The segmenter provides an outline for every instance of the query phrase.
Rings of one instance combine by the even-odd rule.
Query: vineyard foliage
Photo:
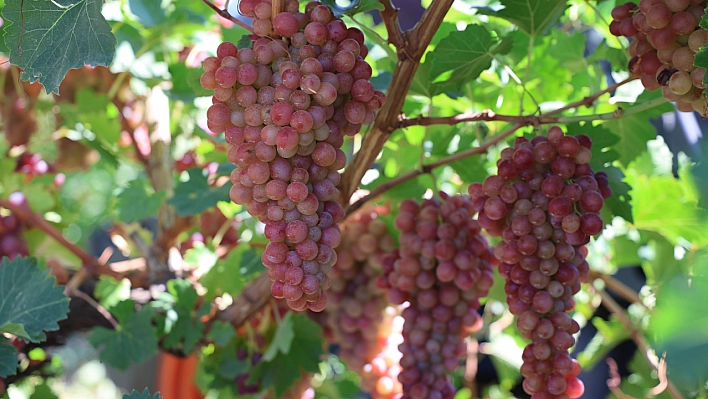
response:
[[[624,6],[621,0],[422,0],[425,12],[410,20],[407,0],[374,0],[299,2],[300,18],[273,20],[271,1],[145,0],[3,0],[0,47],[0,258],[0,397],[58,398],[70,391],[70,376],[81,364],[60,349],[77,335],[102,364],[121,371],[136,367],[161,352],[199,359],[193,382],[209,398],[359,398],[427,398],[521,397],[543,386],[559,398],[578,394],[585,380],[585,397],[698,398],[708,396],[708,319],[704,308],[708,297],[708,141],[700,138],[708,83],[708,16],[659,46],[653,28],[633,29],[631,13],[662,1]],[[556,262],[533,293],[545,294],[541,303],[520,300],[530,277],[524,265],[540,257]],[[541,179],[525,198],[504,196],[533,178],[509,166],[519,148],[529,152],[528,167]],[[628,340],[639,349],[621,363],[621,375],[607,375],[605,358]],[[668,0],[669,8],[688,9],[700,18],[707,2]],[[135,385],[122,398],[171,398]],[[548,232],[532,232],[531,202],[548,226]],[[566,162],[561,167],[537,158],[540,146]],[[551,196],[540,181],[555,173],[560,192]],[[667,48],[688,58],[660,63]],[[664,72],[676,75],[661,89],[653,77]],[[579,186],[596,197],[566,200]],[[278,10],[291,15],[298,1],[288,0]],[[495,377],[482,379],[481,364],[491,365]]]

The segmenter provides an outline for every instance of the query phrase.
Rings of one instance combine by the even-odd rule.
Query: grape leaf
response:
[[[639,229],[654,231],[662,235],[675,245],[679,237],[683,238],[698,246],[708,243],[708,212],[697,206],[697,201],[686,198],[685,189],[679,181],[671,176],[655,176],[637,175],[635,170],[629,170],[626,177],[632,188],[632,212],[634,220],[634,226]]]
[[[592,369],[598,361],[602,360],[606,356],[608,352],[614,348],[620,343],[631,337],[630,333],[625,326],[614,317],[607,321],[598,317],[593,317],[592,323],[598,331],[582,352],[577,357],[581,365],[585,369]]]
[[[7,325],[17,332],[19,331],[17,325],[21,326],[26,334],[23,338],[33,342],[38,342],[46,338],[44,331],[53,331],[59,328],[58,321],[66,319],[68,311],[69,299],[65,296],[63,287],[57,286],[55,277],[50,276],[49,271],[39,269],[36,259],[18,257],[11,261],[5,257],[0,264],[0,331],[4,331],[3,327]]]
[[[499,17],[511,22],[530,36],[545,35],[563,14],[567,6],[566,0],[502,0],[501,3],[505,8],[495,12],[488,9],[481,11],[482,13]]]
[[[74,130],[78,124],[94,133],[103,146],[107,149],[113,148],[120,139],[121,127],[117,117],[119,113],[117,107],[110,101],[105,94],[96,93],[87,87],[77,92],[75,104],[63,102],[60,106],[60,113],[65,120],[64,125]]]
[[[149,391],[146,387],[145,390],[141,393],[135,390],[134,390],[129,394],[124,394],[122,398],[123,399],[162,399],[162,398],[159,393],[160,392],[157,392],[152,396],[151,397]]]
[[[249,48],[251,48],[252,44],[252,39],[246,34],[245,34],[237,41],[236,45],[238,49]]]
[[[166,310],[168,315],[165,319],[165,330],[166,334],[162,342],[165,347],[169,349],[181,349],[186,353],[190,353],[201,337],[204,329],[204,324],[200,319],[195,308],[199,297],[196,291],[192,285],[188,280],[180,279],[174,279],[167,282],[168,293],[161,294],[158,301],[153,301],[153,306]]]
[[[113,277],[102,275],[99,279],[94,290],[94,296],[98,299],[100,304],[107,308],[112,308],[117,305],[122,301],[126,301],[130,296],[131,281],[125,277],[120,281],[118,281]]]
[[[58,397],[53,391],[49,385],[48,385],[46,380],[43,380],[41,384],[35,386],[33,394],[28,399],[58,399]]]
[[[128,183],[128,187],[117,196],[117,209],[118,219],[123,222],[130,222],[142,220],[156,214],[162,203],[165,193],[164,191],[155,193],[148,189],[148,185],[146,183],[146,179],[134,179]]]
[[[449,76],[445,84],[459,86],[477,78],[481,72],[489,68],[493,59],[494,55],[508,52],[511,48],[511,40],[500,41],[481,25],[471,24],[463,31],[453,31],[445,38],[441,40],[432,52],[427,55],[424,64],[430,63],[430,77],[433,81],[445,72],[444,78]]]
[[[280,397],[294,382],[302,378],[301,369],[307,372],[318,372],[320,358],[323,353],[322,340],[322,328],[303,314],[291,314],[292,322],[292,330],[294,334],[289,350],[285,352],[278,350],[272,361],[261,360],[251,374],[249,381],[253,382],[261,380],[265,387],[274,387],[276,397]]]
[[[210,188],[207,178],[206,172],[198,168],[193,168],[187,171],[189,180],[179,183],[174,191],[174,196],[168,200],[168,203],[174,206],[178,214],[185,216],[199,214],[210,208],[214,207],[220,201],[229,201],[230,184],[225,184],[218,188]]]
[[[295,334],[293,327],[293,312],[288,312],[281,322],[268,348],[263,355],[263,361],[271,362],[279,353],[288,354],[291,348]]]
[[[677,275],[664,287],[657,294],[656,308],[650,320],[649,329],[649,337],[654,341],[652,346],[659,353],[666,351],[669,376],[678,386],[694,392],[708,377],[708,365],[704,360],[708,354],[708,319],[705,312],[705,299],[708,295],[708,252],[704,249],[691,254],[692,271],[690,276],[684,275]]]
[[[16,351],[14,347],[10,344],[8,339],[1,335],[0,336],[0,377],[6,377],[9,375],[15,375],[19,362],[18,356],[16,355]]]
[[[632,188],[627,182],[624,174],[621,169],[613,166],[609,166],[597,170],[603,170],[608,174],[609,186],[612,190],[612,194],[609,198],[605,199],[605,205],[602,211],[602,216],[608,223],[612,220],[605,212],[609,211],[610,216],[619,216],[631,223],[634,223],[632,212],[632,197],[630,194]]]
[[[216,321],[212,326],[208,336],[208,339],[214,342],[219,346],[225,346],[236,334],[234,327],[229,323],[221,321]]]
[[[128,3],[130,11],[135,15],[141,24],[148,28],[156,26],[165,20],[167,16],[166,11],[162,6],[165,3],[158,0],[129,0]]]
[[[694,66],[701,68],[708,69],[708,45],[703,45],[696,54],[694,58]],[[704,14],[699,24],[700,28],[708,30],[708,14]],[[702,83],[705,85],[708,85],[708,76],[704,75]],[[708,94],[708,86],[704,91],[704,93]]]
[[[231,251],[226,259],[220,260],[207,272],[199,280],[201,285],[208,290],[205,299],[210,300],[227,293],[235,297],[247,283],[255,276],[258,271],[263,270],[260,255],[253,249],[246,246],[238,246],[236,249]]]
[[[372,10],[382,10],[384,9],[383,5],[378,2],[378,0],[352,0],[350,4],[346,6],[339,6],[335,0],[322,0],[322,4],[328,6],[336,17],[340,18],[344,15],[352,16],[364,12]]]
[[[96,66],[100,65],[107,66],[112,62],[115,53],[116,41],[110,26],[101,13],[102,0],[59,0],[55,1],[33,0],[7,0],[2,13],[7,22],[5,29],[5,42],[10,51],[10,59],[22,69],[22,80],[39,81],[47,91],[59,94],[59,85],[68,70],[86,65]]]
[[[99,358],[104,363],[121,370],[126,370],[132,363],[139,364],[157,352],[157,339],[151,322],[153,314],[152,308],[146,307],[127,316],[117,329],[109,329],[101,327],[94,328],[89,339],[92,345],[98,349],[103,348]]]

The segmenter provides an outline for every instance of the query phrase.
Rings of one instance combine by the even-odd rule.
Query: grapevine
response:
[[[393,251],[384,261],[385,276],[379,279],[380,286],[389,289],[389,300],[395,304],[410,303],[402,313],[405,322],[403,328],[404,343],[398,346],[403,355],[400,361],[401,370],[399,377],[403,390],[403,399],[450,399],[456,392],[446,372],[452,372],[460,366],[460,357],[467,351],[462,337],[481,328],[482,320],[477,311],[480,305],[479,299],[486,296],[493,283],[492,261],[493,257],[485,239],[480,234],[479,224],[472,217],[476,213],[469,198],[462,196],[448,196],[441,192],[442,200],[426,200],[419,206],[413,199],[402,202],[395,222],[396,228],[400,229],[400,249]]]
[[[362,388],[371,393],[373,399],[385,399],[392,398],[402,390],[397,378],[400,370],[398,364],[400,353],[397,349],[397,345],[402,338],[394,322],[397,311],[389,307],[385,292],[376,285],[377,278],[382,272],[382,258],[396,247],[394,239],[388,232],[386,224],[378,217],[389,212],[386,207],[367,207],[348,217],[342,224],[342,242],[337,249],[337,260],[330,273],[332,284],[330,295],[330,303],[325,312],[332,341],[340,345],[339,356],[349,367],[362,375]]]
[[[343,209],[338,202],[340,194],[336,187],[341,179],[339,172],[346,164],[346,157],[341,148],[345,136],[355,135],[363,124],[371,124],[385,97],[370,84],[371,68],[363,59],[368,52],[362,32],[355,28],[347,28],[341,20],[334,18],[329,8],[311,1],[303,13],[298,12],[298,1],[287,1],[283,12],[273,16],[270,1],[243,1],[238,5],[242,14],[254,17],[254,30],[257,36],[250,49],[239,49],[226,41],[219,46],[216,57],[206,58],[201,82],[204,87],[214,91],[213,102],[207,113],[209,128],[215,133],[224,132],[229,145],[229,160],[239,167],[232,174],[231,200],[245,206],[250,214],[266,224],[265,236],[270,241],[262,258],[272,282],[272,294],[277,298],[285,298],[293,309],[322,311],[327,303],[326,291],[331,283],[327,274],[336,260],[335,250],[341,239],[338,223],[343,219]],[[270,39],[271,30],[284,39]]]
[[[612,12],[613,20],[610,25],[610,32],[616,36],[623,36],[632,39],[629,48],[629,54],[632,58],[629,63],[630,72],[638,74],[644,87],[648,90],[661,89],[663,97],[675,102],[678,109],[685,112],[697,111],[704,117],[708,117],[707,98],[703,92],[706,87],[704,83],[705,68],[694,66],[695,53],[708,42],[708,31],[698,26],[705,12],[704,0],[641,0],[638,5],[632,2],[616,6]]]
[[[524,390],[535,398],[553,397],[564,394],[571,398],[580,398],[584,389],[581,381],[577,378],[579,365],[567,353],[576,341],[572,335],[579,331],[579,324],[566,314],[576,306],[572,295],[580,291],[580,281],[587,281],[590,269],[586,260],[587,250],[585,246],[591,237],[600,233],[604,223],[599,214],[605,199],[612,195],[605,172],[594,173],[590,166],[592,141],[586,135],[566,136],[558,126],[549,128],[547,137],[537,136],[531,142],[521,136],[515,139],[513,148],[504,149],[497,163],[498,173],[486,178],[483,183],[474,183],[469,186],[469,193],[479,214],[479,224],[488,232],[503,239],[494,249],[495,257],[501,261],[499,271],[506,281],[505,290],[510,311],[517,317],[517,326],[523,337],[533,342],[524,349],[521,372],[525,379],[523,384]]]

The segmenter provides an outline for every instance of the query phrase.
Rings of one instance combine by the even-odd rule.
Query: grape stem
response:
[[[603,306],[609,311],[617,317],[617,318],[631,334],[631,338],[636,343],[637,347],[649,364],[658,375],[660,374],[660,366],[651,354],[653,351],[644,337],[636,328],[629,318],[625,310],[604,290],[597,291],[601,297]],[[670,396],[675,399],[683,399],[682,395],[676,386],[666,377],[667,390]]]
[[[615,278],[607,274],[592,270],[591,269],[590,274],[591,279],[599,279],[603,281],[606,288],[620,296],[627,301],[641,306],[648,310],[651,310],[643,302],[639,296],[634,290]]]
[[[573,108],[577,108],[581,106],[589,107],[601,96],[615,90],[619,87],[638,78],[630,77],[590,96],[539,116],[528,115],[524,116],[505,115],[497,114],[490,110],[472,113],[468,113],[444,117],[425,117],[421,116],[414,118],[401,118],[399,125],[400,128],[415,126],[425,126],[442,124],[451,125],[466,122],[487,121],[485,122],[497,121],[512,122],[530,124],[537,124],[570,123],[580,121],[614,119],[614,113],[559,117],[551,117],[551,116]],[[639,104],[650,108],[666,101],[653,100],[645,103]],[[645,109],[639,109],[638,113]]]
[[[113,327],[115,329],[119,329],[119,324],[109,311],[88,294],[78,289],[74,289],[69,292],[64,292],[69,296],[79,298],[83,300],[98,311]]]
[[[254,34],[253,28],[247,24],[231,15],[227,10],[223,10],[218,7],[209,0],[201,0],[211,8],[221,17],[228,20]]]
[[[667,102],[665,98],[661,97],[626,109],[619,108],[615,111],[610,113],[586,115],[574,117],[546,117],[547,114],[536,117],[530,116],[509,117],[508,121],[515,121],[516,123],[500,134],[476,147],[448,156],[437,161],[425,164],[422,168],[405,173],[378,186],[368,194],[351,204],[347,210],[347,215],[359,208],[366,202],[397,186],[425,173],[430,173],[433,169],[468,157],[485,153],[492,146],[500,142],[520,128],[524,126],[544,124],[567,123],[586,121],[620,119],[649,109]],[[478,118],[494,118],[498,116],[488,111],[477,114]],[[423,125],[429,125],[428,121],[436,118],[418,118],[417,121],[424,120]],[[497,121],[506,119],[489,119]],[[457,124],[452,122],[448,124]]]
[[[399,50],[406,46],[406,40],[399,24],[398,15],[399,9],[394,6],[390,0],[379,0],[379,3],[383,5],[384,9],[380,14],[386,28],[388,35],[388,42],[394,45],[395,49]]]
[[[436,0],[429,6],[418,23],[403,35],[403,42],[401,46],[397,47],[398,59],[389,88],[386,101],[377,116],[372,127],[363,140],[361,147],[342,176],[341,189],[341,200],[346,203],[359,185],[363,176],[375,160],[391,133],[397,129],[399,121],[399,115],[421,59],[429,44],[452,4],[454,0]],[[392,5],[387,9],[384,1],[385,10],[381,12],[390,35],[393,30],[393,36],[388,39],[394,43],[401,40],[393,27],[398,24],[392,19],[396,14]]]
[[[0,198],[0,206],[9,210],[24,222],[43,231],[76,256],[78,257],[82,264],[82,268],[67,282],[65,292],[72,292],[77,291],[79,286],[87,279],[95,275],[106,275],[121,280],[123,275],[111,269],[109,265],[92,256],[87,252],[77,245],[68,240],[60,231],[53,226],[40,215],[35,213],[30,209],[22,206],[18,206],[3,198]]]
[[[425,164],[419,169],[410,171],[395,178],[383,183],[375,188],[371,192],[350,205],[346,212],[347,216],[358,209],[368,201],[378,196],[392,188],[408,181],[423,174],[431,172],[434,168],[451,163],[470,156],[484,153],[492,146],[502,141],[524,125],[525,124],[518,123],[476,147],[469,149],[431,163]]]

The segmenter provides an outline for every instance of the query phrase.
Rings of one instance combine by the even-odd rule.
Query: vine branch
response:
[[[268,277],[266,272],[263,272],[257,279],[248,284],[234,300],[234,302],[220,313],[217,317],[221,320],[229,322],[236,327],[242,324],[268,303],[271,297],[270,292],[271,281]]]
[[[485,153],[490,147],[500,142],[523,126],[523,124],[516,124],[491,139],[478,146],[424,165],[419,169],[413,170],[381,184],[375,188],[368,194],[350,205],[346,213],[348,215],[360,208],[368,201],[387,191],[392,188],[415,178],[423,174],[430,173],[433,169],[473,155]]]
[[[436,0],[431,4],[415,27],[404,35],[405,40],[403,46],[397,49],[399,59],[395,68],[388,92],[387,99],[378,114],[373,125],[363,141],[360,149],[342,176],[341,191],[341,199],[346,204],[363,177],[378,155],[389,136],[397,127],[399,122],[398,117],[405,101],[406,96],[427,46],[452,5],[453,0]],[[393,27],[391,20],[394,11],[390,11],[386,14],[387,24],[387,29]],[[392,4],[390,10],[394,10]]]
[[[413,119],[403,119],[401,124],[407,126],[417,125],[446,124],[454,125],[463,121],[483,120],[490,121],[510,121],[517,122],[508,129],[477,147],[472,148],[424,165],[419,169],[413,170],[381,184],[374,189],[370,193],[351,204],[347,211],[347,215],[359,208],[365,203],[390,189],[426,173],[430,173],[432,169],[472,156],[485,153],[488,148],[500,142],[523,126],[558,123],[562,124],[583,121],[606,120],[623,118],[646,110],[667,102],[665,98],[661,97],[626,109],[619,108],[614,112],[599,114],[563,117],[547,117],[548,114],[555,114],[557,110],[537,117],[531,116],[514,116],[498,115],[490,111],[484,111],[480,113],[458,115],[450,117],[420,117]]]
[[[642,354],[653,369],[658,374],[660,370],[659,366],[650,354],[652,350],[647,341],[632,323],[624,309],[604,290],[598,290],[598,294],[601,296],[603,306],[616,316],[617,318],[630,333],[632,339],[636,344],[638,349]],[[683,399],[682,395],[675,385],[666,377],[667,390],[670,396],[674,399]]]
[[[252,27],[231,15],[227,10],[223,10],[218,7],[209,0],[201,0],[211,8],[221,17],[228,20],[250,32],[250,33],[254,33],[253,29]]]
[[[606,287],[606,288],[620,296],[628,302],[637,304],[648,310],[650,310],[643,302],[637,293],[632,289],[617,279],[607,274],[591,270],[590,273],[590,277],[594,279],[599,279],[603,281]]]
[[[81,269],[66,283],[66,290],[68,293],[78,291],[78,287],[87,279],[94,275],[107,275],[115,278],[119,280],[123,278],[121,274],[112,270],[106,263],[100,261],[91,255],[79,246],[67,239],[58,229],[53,226],[40,215],[35,213],[30,209],[26,207],[15,205],[5,198],[0,198],[0,206],[9,210],[19,218],[30,225],[41,230],[79,258],[82,264]]]
[[[399,24],[398,15],[399,9],[394,6],[390,0],[379,0],[379,3],[383,5],[384,10],[379,12],[388,33],[388,42],[394,45],[397,50],[401,49],[406,46],[406,40]]]

